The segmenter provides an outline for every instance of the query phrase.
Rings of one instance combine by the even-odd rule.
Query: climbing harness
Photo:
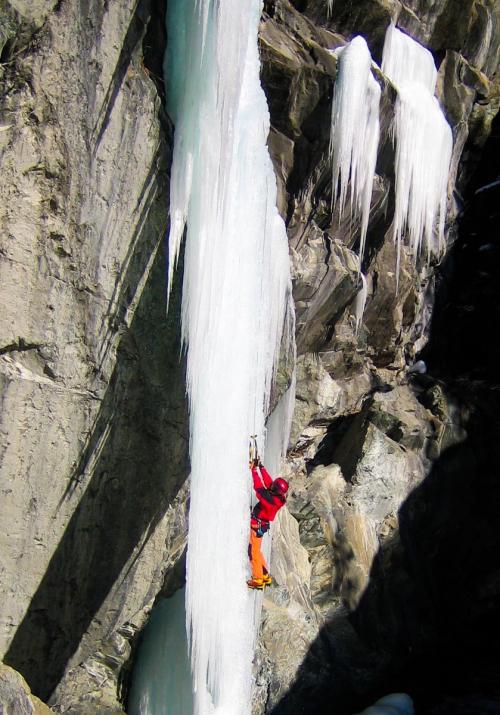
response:
[[[252,513],[251,515],[252,519],[256,521],[258,524],[258,528],[254,530],[256,534],[258,537],[262,537],[269,530],[270,526],[270,525],[268,521],[264,521],[257,517]]]

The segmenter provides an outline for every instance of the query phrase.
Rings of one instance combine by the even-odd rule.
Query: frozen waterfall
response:
[[[340,216],[345,208],[348,190],[350,186],[350,206],[353,217],[361,219],[359,258],[360,268],[362,260],[367,231],[379,139],[379,109],[381,90],[371,71],[372,61],[370,52],[363,37],[357,36],[349,44],[337,51],[338,59],[338,73],[334,88],[332,111],[330,143],[330,152],[332,160],[332,200],[338,202]]]
[[[266,143],[269,127],[268,107],[260,83],[257,37],[262,1],[171,0],[168,4],[167,103],[176,128],[171,182],[169,255],[170,285],[184,232],[185,242],[182,317],[183,340],[187,346],[187,385],[190,408],[191,496],[187,564],[186,610],[196,714],[238,715],[250,712],[251,671],[254,637],[254,593],[247,589],[247,552],[251,482],[248,467],[248,435],[257,433],[262,445],[272,382],[286,323],[291,341],[293,320],[287,239],[284,224],[277,211],[275,178]]]
[[[398,92],[393,130],[396,148],[396,201],[394,221],[394,236],[397,243],[397,269],[398,275],[402,236],[407,232],[411,250],[416,261],[423,243],[428,258],[433,253],[440,254],[444,246],[444,228],[446,212],[448,176],[452,150],[452,132],[434,95],[437,76],[433,58],[430,52],[391,24],[386,33],[383,55],[382,71],[394,84]]]

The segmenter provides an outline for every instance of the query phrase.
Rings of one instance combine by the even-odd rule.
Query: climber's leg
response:
[[[263,578],[263,572],[265,564],[261,550],[262,537],[257,536],[255,529],[250,529],[250,536],[249,553],[252,571],[252,575],[253,579],[262,582]]]

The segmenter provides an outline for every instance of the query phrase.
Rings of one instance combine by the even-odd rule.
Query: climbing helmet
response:
[[[288,483],[284,478],[278,477],[273,481],[272,488],[273,491],[284,496],[287,492],[289,487]]]

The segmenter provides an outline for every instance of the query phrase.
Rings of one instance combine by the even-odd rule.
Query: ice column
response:
[[[332,194],[334,201],[338,202],[340,214],[344,211],[350,179],[350,205],[353,216],[361,219],[361,230],[359,256],[360,267],[366,238],[379,139],[379,109],[381,89],[371,73],[371,54],[363,37],[357,36],[338,53],[339,59],[338,75],[335,83],[332,110],[330,145],[330,152],[332,159]]]
[[[452,150],[452,132],[434,95],[437,74],[432,55],[429,51],[391,24],[386,33],[383,55],[382,71],[394,84],[398,92],[393,130],[396,149],[395,184],[396,200],[394,222],[394,236],[397,243],[397,270],[399,274],[400,253],[403,234],[408,233],[410,247],[416,261],[423,243],[428,257],[434,252],[438,254],[443,250],[447,195],[447,183]]]
[[[190,407],[191,498],[188,545],[186,608],[196,714],[238,715],[250,712],[254,595],[246,587],[250,492],[248,461],[248,435],[264,433],[273,376],[285,323],[292,320],[288,246],[284,224],[277,211],[275,177],[266,144],[269,128],[268,107],[260,84],[257,36],[262,0],[168,0],[167,107],[176,125],[171,184],[171,230],[169,239],[170,285],[184,230],[185,238],[182,320],[183,337],[187,347],[187,385]]]

